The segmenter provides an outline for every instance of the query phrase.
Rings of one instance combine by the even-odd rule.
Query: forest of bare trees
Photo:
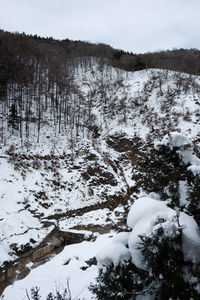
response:
[[[8,131],[12,134],[14,131],[18,131],[22,146],[25,145],[28,151],[31,124],[34,124],[35,135],[38,143],[40,140],[40,132],[43,125],[48,123],[54,129],[55,135],[63,131],[67,131],[73,147],[74,140],[81,134],[83,136],[89,132],[94,135],[98,134],[98,130],[95,126],[95,120],[93,120],[92,109],[93,103],[96,96],[101,97],[105,112],[105,116],[109,114],[111,119],[120,111],[122,122],[126,123],[126,101],[122,99],[120,104],[113,100],[116,96],[117,89],[121,88],[120,77],[116,85],[111,85],[102,78],[95,83],[89,82],[85,83],[88,87],[88,92],[87,97],[83,95],[74,79],[74,72],[79,66],[83,70],[91,69],[94,59],[98,60],[99,68],[108,73],[111,72],[111,66],[120,68],[127,71],[140,70],[146,68],[157,68],[170,69],[178,71],[183,71],[196,74],[200,74],[200,51],[196,50],[182,50],[184,49],[138,55],[120,50],[116,50],[109,46],[104,44],[92,44],[88,42],[64,40],[60,41],[52,38],[41,38],[41,37],[23,34],[5,32],[1,29],[0,34],[0,100],[1,104],[0,113],[0,137],[1,143],[6,144],[6,137],[5,132]],[[162,93],[161,83],[160,81],[160,90]]]

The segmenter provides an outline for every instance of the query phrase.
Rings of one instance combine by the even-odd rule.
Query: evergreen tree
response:
[[[189,265],[184,260],[182,249],[182,235],[184,228],[179,225],[178,216],[176,221],[172,220],[170,221],[162,219],[157,219],[156,229],[149,235],[140,236],[141,240],[141,246],[140,248],[145,260],[152,279],[157,283],[155,287],[155,299],[159,300],[178,299],[183,300],[194,299],[198,299],[198,295],[195,288],[197,284],[196,280],[191,284],[185,280],[186,276],[185,272],[187,269],[187,276],[195,278],[195,275]]]
[[[142,294],[145,293],[151,283],[151,279],[148,276],[148,272],[139,269],[133,264],[131,259],[123,264],[115,267],[113,264],[107,266],[99,269],[99,273],[98,275],[96,284],[90,285],[90,290],[96,295],[99,300],[115,299],[119,300],[130,299],[134,300],[138,294]]]
[[[194,270],[194,265],[185,262],[184,259],[182,249],[182,235],[184,228],[180,226],[178,218],[177,219],[168,220],[160,218],[157,219],[151,234],[140,236],[141,241],[138,249],[141,251],[148,271],[140,270],[133,264],[131,260],[124,264],[116,267],[112,265],[102,268],[99,271],[96,284],[91,285],[90,289],[96,296],[98,300],[116,299],[118,300],[127,299],[135,300],[137,295],[152,295],[152,299],[159,300],[167,300],[171,299],[176,300],[200,299],[197,291],[197,287],[200,283],[198,275]]]

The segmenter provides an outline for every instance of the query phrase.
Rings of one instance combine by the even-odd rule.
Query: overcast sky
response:
[[[114,47],[137,53],[164,49],[181,48],[200,48],[200,0],[0,0],[0,28],[9,31],[16,31],[47,36],[52,36],[59,39],[65,39],[65,38],[107,43]]]

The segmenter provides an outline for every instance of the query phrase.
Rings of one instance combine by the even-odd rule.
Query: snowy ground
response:
[[[50,292],[55,292],[57,288],[61,293],[66,288],[67,278],[69,282],[72,298],[76,297],[87,300],[92,299],[92,295],[88,288],[90,282],[93,282],[98,273],[98,269],[97,265],[88,266],[87,261],[94,257],[100,249],[110,243],[111,237],[114,235],[112,234],[99,235],[95,242],[84,242],[67,246],[64,249],[61,253],[57,255],[50,261],[45,264],[33,269],[25,279],[17,281],[16,280],[12,286],[7,287],[3,294],[5,300],[12,300],[10,299],[20,300],[27,299],[26,295],[26,291],[30,292],[31,288],[38,286],[40,289],[40,293],[42,296],[41,300],[46,299],[45,297]],[[86,267],[86,269],[82,271],[81,267]]]
[[[103,73],[98,70],[98,66],[94,64],[90,70],[78,69],[75,75],[77,83],[85,98],[89,99],[94,90],[98,90],[100,81],[105,89],[105,97],[110,100],[104,108],[100,95],[96,92],[91,112],[101,133],[99,137],[94,139],[90,131],[86,131],[84,138],[82,130],[73,151],[77,153],[72,164],[71,159],[71,151],[70,132],[62,127],[61,133],[55,132],[52,119],[49,124],[43,123],[40,134],[40,143],[36,144],[37,136],[37,126],[30,123],[30,143],[28,152],[26,146],[22,148],[18,132],[5,134],[0,152],[0,199],[1,203],[0,220],[0,265],[7,260],[12,260],[17,257],[10,247],[14,245],[20,246],[29,243],[35,247],[50,231],[52,227],[44,228],[42,222],[46,217],[104,202],[117,195],[126,195],[128,188],[134,187],[135,183],[132,178],[134,170],[132,164],[125,160],[125,152],[120,153],[108,145],[107,138],[114,136],[120,137],[124,135],[128,139],[139,137],[143,143],[158,141],[170,131],[179,131],[193,141],[199,150],[200,126],[200,101],[199,92],[200,78],[195,76],[162,70],[145,70],[137,72],[126,72],[108,67],[103,69]],[[115,214],[107,208],[90,212],[74,218],[62,218],[51,222],[58,222],[62,230],[66,230],[75,226],[101,225],[105,226],[117,221]],[[6,154],[11,145],[15,146],[14,153],[16,157]],[[53,158],[49,159],[43,157],[53,153]],[[45,117],[47,121],[50,116],[47,110]],[[37,243],[33,245],[30,241],[31,237]],[[103,179],[103,183],[99,182],[99,178]],[[115,107],[110,109],[113,102]],[[25,153],[26,157],[22,157]]]
[[[0,260],[0,265],[7,260],[12,260],[16,258],[13,248],[17,248],[28,243],[32,246],[35,246],[52,230],[52,226],[46,228],[41,221],[45,221],[48,216],[55,215],[61,213],[66,213],[71,210],[78,209],[106,201],[101,195],[106,190],[106,194],[111,196],[126,188],[126,183],[121,176],[117,176],[110,167],[107,171],[118,184],[114,186],[107,184],[98,184],[93,190],[93,194],[89,194],[90,186],[87,181],[81,177],[81,173],[86,172],[88,167],[93,165],[93,162],[82,161],[78,158],[75,163],[78,169],[71,169],[71,166],[66,164],[66,160],[60,159],[47,160],[47,165],[41,160],[39,169],[36,169],[32,166],[33,162],[32,158],[27,157],[17,161],[18,169],[15,168],[15,162],[13,163],[4,158],[0,159],[0,166],[1,172],[0,181],[1,201],[0,224],[0,247],[1,251]],[[94,224],[105,225],[116,221],[115,217],[109,209],[97,209],[96,211],[72,218],[65,217],[50,221],[61,226],[61,229],[65,230],[75,226]],[[102,158],[99,158],[99,164],[105,171]],[[99,176],[95,174],[91,178],[96,182]]]
[[[193,217],[181,212],[179,216],[179,220],[177,223],[177,212],[167,206],[165,202],[149,197],[142,197],[133,204],[128,214],[127,223],[131,231],[118,233],[114,232],[102,235],[98,235],[95,241],[91,242],[85,241],[81,243],[66,246],[62,252],[43,265],[31,270],[28,276],[24,280],[15,281],[13,285],[6,288],[3,294],[5,300],[12,300],[10,299],[20,300],[27,299],[27,291],[30,295],[30,290],[34,287],[38,287],[42,296],[41,300],[45,300],[48,294],[57,290],[61,292],[66,288],[68,279],[72,299],[78,298],[83,300],[96,299],[88,289],[90,283],[95,283],[95,279],[98,274],[98,267],[103,267],[112,263],[116,266],[120,265],[131,258],[133,263],[140,269],[152,272],[148,268],[148,266],[140,246],[141,242],[141,235],[150,236],[158,230],[163,228],[165,236],[172,238],[178,234],[178,229],[181,225],[183,229],[183,233],[181,237],[181,247],[185,260],[194,263],[199,263],[200,247],[200,237],[197,224],[194,220]],[[136,298],[145,300],[147,296],[140,296]],[[155,247],[154,251],[159,251],[156,245],[150,247]],[[97,260],[97,266],[93,259],[94,256]],[[162,224],[157,221],[162,219]],[[149,299],[155,299],[151,295]],[[29,264],[30,269],[32,264]]]

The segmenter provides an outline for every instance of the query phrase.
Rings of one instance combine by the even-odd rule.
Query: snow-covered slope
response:
[[[106,234],[97,238],[96,242],[85,242],[68,246],[58,255],[44,265],[40,266],[32,271],[24,280],[16,281],[13,286],[6,289],[3,295],[5,300],[9,300],[13,299],[17,300],[26,299],[26,295],[27,291],[30,297],[31,293],[31,289],[36,287],[40,288],[39,294],[40,294],[44,300],[51,291],[55,295],[57,290],[62,294],[66,287],[68,281],[71,295],[74,299],[78,298],[83,299],[91,299],[92,293],[88,289],[89,284],[94,280],[98,273],[98,269],[97,265],[90,265],[90,261],[97,253],[101,248],[103,244],[105,245],[110,243],[110,235]]]
[[[15,250],[22,248],[26,245],[35,246],[49,233],[54,223],[58,225],[64,230],[71,228],[92,229],[93,226],[111,226],[115,223],[124,224],[126,207],[136,198],[147,193],[154,192],[159,193],[159,186],[153,184],[147,174],[147,165],[151,172],[156,166],[149,166],[151,160],[157,153],[154,145],[170,132],[179,132],[191,140],[194,145],[195,152],[198,157],[200,137],[200,77],[164,70],[146,70],[135,72],[126,72],[106,66],[95,61],[91,64],[72,70],[75,79],[76,91],[72,91],[68,96],[69,107],[75,118],[74,125],[66,123],[63,115],[61,116],[60,129],[52,113],[51,98],[40,97],[45,107],[41,124],[40,135],[38,141],[38,126],[36,121],[29,121],[29,136],[22,141],[19,131],[8,128],[8,123],[5,119],[1,129],[2,137],[2,143],[0,151],[0,199],[1,203],[0,218],[0,263],[15,259],[17,255]],[[37,116],[37,103],[32,103],[32,116]],[[9,107],[1,103],[1,110],[9,116]],[[179,177],[180,186],[187,186],[185,179]],[[178,169],[179,174],[187,171],[184,166]],[[24,119],[24,136],[26,136],[26,120]],[[187,201],[182,200],[187,209]],[[23,100],[27,100],[25,94]]]

